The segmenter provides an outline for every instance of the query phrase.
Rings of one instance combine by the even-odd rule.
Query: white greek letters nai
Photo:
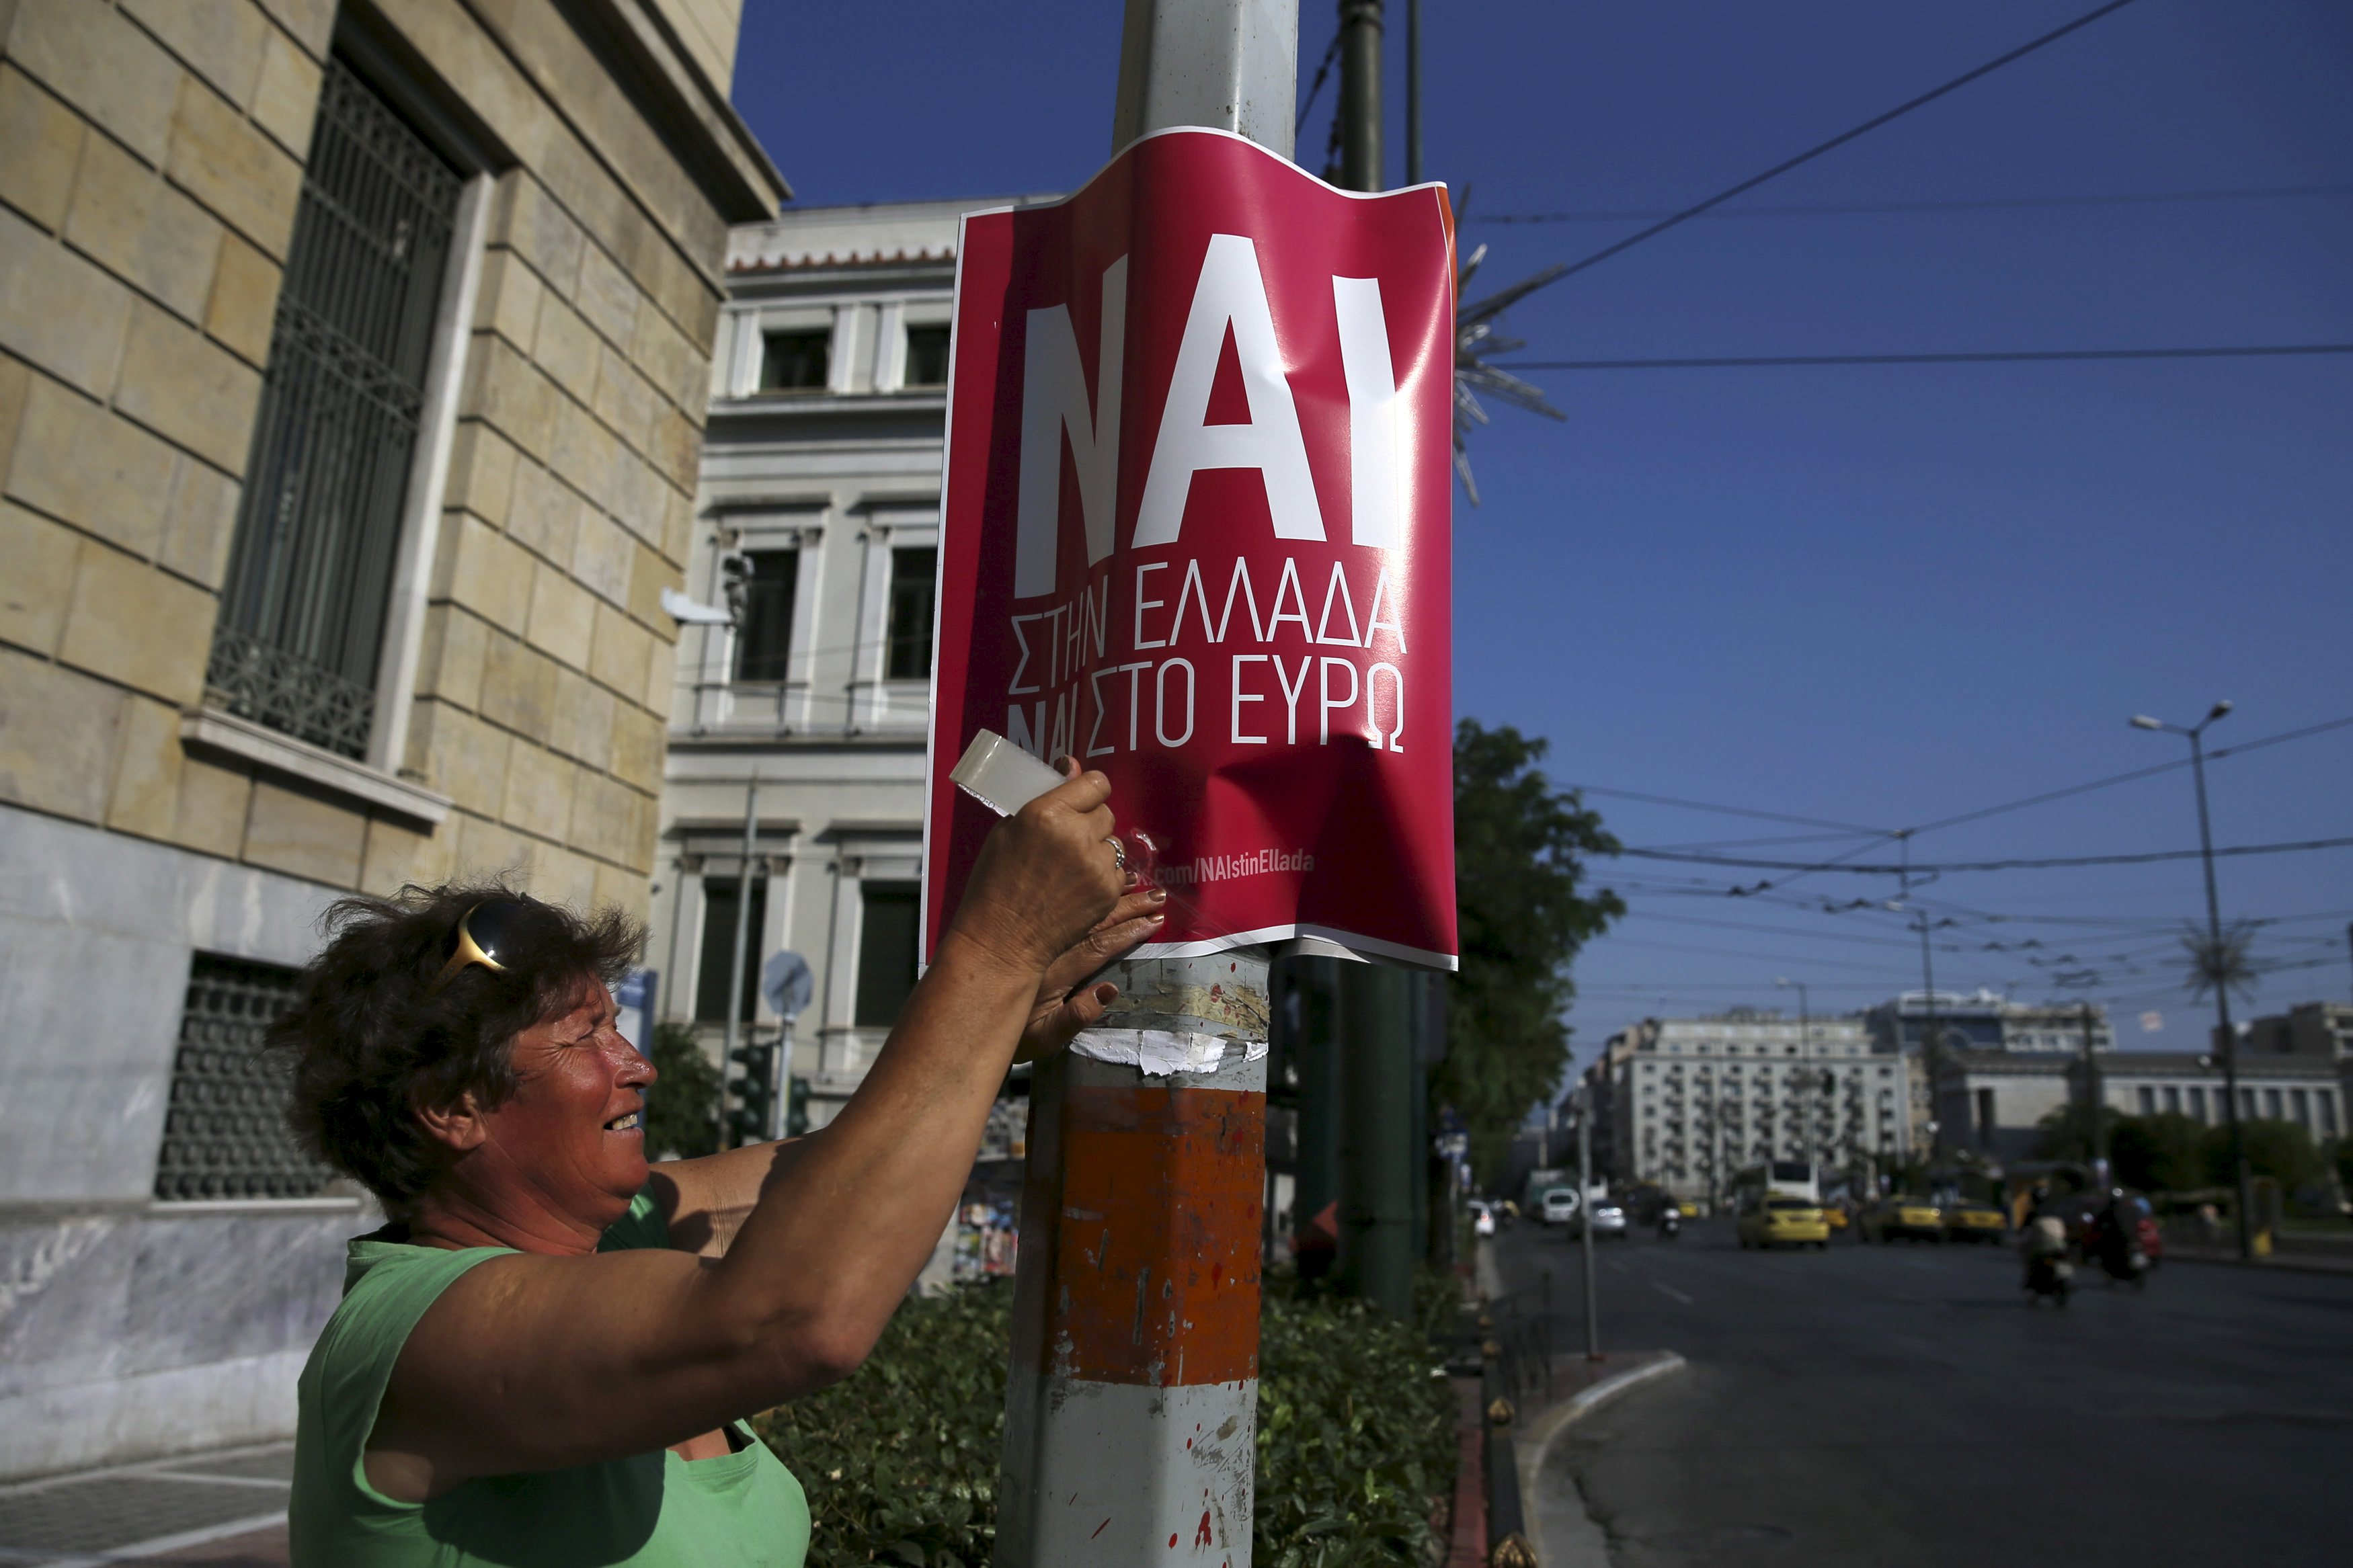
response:
[[[1052,603],[1009,616],[1006,734],[1045,758],[1068,751],[1093,758],[1201,740],[1234,745],[1355,745],[1402,754],[1408,728],[1406,599],[1389,564],[1408,541],[1407,413],[1395,376],[1379,279],[1333,277],[1329,314],[1305,327],[1336,340],[1350,405],[1346,543],[1328,535],[1256,246],[1245,236],[1213,235],[1196,281],[1137,506],[1133,548],[1179,547],[1194,474],[1206,469],[1255,469],[1265,488],[1272,538],[1309,545],[1307,560],[1286,552],[1268,583],[1271,552],[1248,557],[1179,556],[1113,565],[1129,300],[1127,257],[1102,273],[1094,343],[1086,353],[1068,305],[1026,311],[1020,460],[1015,522],[1015,597]],[[1064,449],[1071,454],[1086,567],[1074,594],[1066,583],[1060,532]],[[1250,416],[1245,424],[1208,423],[1208,405],[1223,343],[1233,340]]]

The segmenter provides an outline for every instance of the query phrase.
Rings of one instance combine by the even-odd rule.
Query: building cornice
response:
[[[792,198],[791,187],[733,106],[724,89],[714,84],[659,10],[641,0],[555,0],[564,15],[712,202],[724,220],[733,225],[773,219],[780,204]]]

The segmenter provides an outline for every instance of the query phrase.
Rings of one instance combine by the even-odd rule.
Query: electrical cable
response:
[[[2134,0],[2112,0],[2066,24],[1735,185],[1563,268],[1554,277],[1572,276],[1611,258],[1942,97],[2132,4]]]
[[[1492,362],[1493,368],[1509,371],[1604,371],[1740,368],[2004,363],[2008,363],[2132,361],[2317,356],[2353,353],[2353,342],[2280,345],[2200,346],[2133,349],[1923,353],[1900,353],[1679,357],[1639,359]]]
[[[1772,205],[1714,211],[1705,215],[1715,219],[1809,216],[1871,215],[1890,213],[2053,208],[2168,204],[2228,200],[2353,195],[2353,184],[2315,184],[2220,189],[2200,191],[2130,193],[2059,196]],[[1671,208],[1465,216],[1466,222],[1514,225],[1652,220],[1675,216]]]
[[[1578,793],[1715,813],[1878,837],[1888,837],[1890,830],[1745,807],[1717,805],[1673,797],[1581,784],[1569,784],[1559,786]]]
[[[2025,858],[1975,862],[1915,863],[1907,869],[1914,875],[2072,868],[2100,865],[2141,864],[2198,858],[2206,852],[2198,848],[2094,856]],[[1619,852],[1639,858],[1746,868],[1786,870],[1802,873],[1834,869],[1866,875],[1901,876],[1907,868],[1900,865],[1848,866],[1835,862],[1804,863],[1711,856],[1629,847]],[[2216,847],[2211,853],[2217,858],[2311,851],[2353,847],[2353,837]]]
[[[1341,34],[1336,31],[1314,78],[1309,93],[1300,105],[1294,128],[1294,137],[1303,129],[1314,103],[1339,54],[1341,43]]]

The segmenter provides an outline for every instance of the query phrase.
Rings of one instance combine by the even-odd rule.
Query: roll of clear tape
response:
[[[1001,816],[1011,816],[1030,802],[1065,782],[1060,772],[998,733],[985,728],[977,731],[949,776],[960,788]]]
[[[994,731],[980,729],[951,772],[950,778],[962,790],[1001,816],[1011,816],[1034,799],[1066,782],[1059,771]],[[1140,886],[1156,883],[1159,847],[1151,836],[1140,827],[1126,827],[1116,833],[1123,867],[1132,884]]]

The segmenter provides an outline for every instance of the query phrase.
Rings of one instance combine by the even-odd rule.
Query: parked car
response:
[[[1767,1196],[1762,1204],[1741,1215],[1736,1229],[1742,1248],[1791,1246],[1827,1248],[1830,1232],[1820,1205],[1799,1197]]]
[[[1942,1241],[1944,1231],[1941,1207],[1926,1199],[1907,1194],[1895,1194],[1881,1200],[1865,1212],[1862,1229],[1866,1239],[1885,1243],[1897,1239]]]
[[[1573,1188],[1556,1187],[1545,1191],[1540,1200],[1540,1222],[1547,1226],[1567,1224],[1574,1217],[1579,1206],[1577,1195]]]
[[[1999,1208],[1988,1204],[1972,1201],[1963,1201],[1942,1207],[1945,1239],[1959,1242],[1986,1242],[1999,1245],[2005,1239],[2008,1228],[2006,1217]]]
[[[1496,1233],[1497,1222],[1493,1205],[1482,1199],[1470,1199],[1466,1205],[1472,1220],[1474,1235],[1481,1237],[1492,1237]]]

